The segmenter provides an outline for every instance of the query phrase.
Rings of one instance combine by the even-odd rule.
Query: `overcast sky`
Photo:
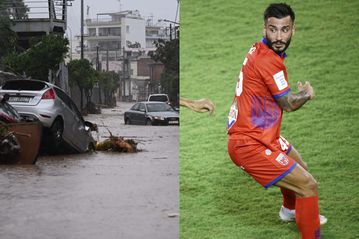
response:
[[[105,13],[122,11],[127,10],[139,10],[142,17],[146,18],[153,15],[154,22],[157,22],[157,19],[166,19],[178,22],[179,20],[179,12],[176,20],[177,4],[177,0],[112,0],[84,0],[84,19],[87,15],[87,6],[89,6],[89,14],[90,18],[96,18],[97,13]],[[68,7],[68,25],[70,29],[70,33],[73,37],[76,35],[80,35],[80,28],[81,6],[81,0],[74,0],[71,7]]]

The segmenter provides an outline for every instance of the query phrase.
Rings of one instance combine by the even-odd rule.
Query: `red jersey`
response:
[[[270,148],[280,136],[280,128],[282,116],[282,110],[277,103],[275,99],[286,94],[291,90],[288,81],[286,69],[283,62],[285,57],[280,56],[271,49],[263,42],[258,42],[253,45],[249,51],[244,61],[236,86],[235,95],[229,114],[227,124],[229,139],[243,139],[244,144],[253,144],[260,143]]]

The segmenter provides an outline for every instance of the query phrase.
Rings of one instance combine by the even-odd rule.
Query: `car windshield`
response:
[[[165,95],[154,95],[150,96],[150,97],[149,101],[156,101],[167,102],[168,100],[167,96]]]
[[[170,111],[174,111],[172,107],[165,103],[149,103],[151,104],[147,104],[147,108],[148,112],[161,112]]]
[[[48,88],[48,87],[45,83],[36,81],[22,80],[18,80],[14,81],[7,81],[2,87],[3,90],[19,90],[40,91],[44,89]]]

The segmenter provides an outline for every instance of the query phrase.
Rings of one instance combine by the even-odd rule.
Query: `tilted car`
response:
[[[124,117],[125,124],[130,124],[153,125],[179,125],[179,114],[171,106],[163,102],[147,101],[145,102],[139,102],[133,105],[129,110],[125,112]]]
[[[9,95],[8,103],[11,104],[24,119],[40,121],[44,127],[44,136],[47,140],[46,141],[52,152],[61,152],[64,150],[63,146],[68,146],[75,151],[80,152],[85,152],[94,148],[96,143],[91,134],[91,129],[95,128],[91,123],[84,120],[81,114],[76,106],[69,96],[62,90],[58,87],[47,82],[32,80],[12,80],[4,83],[0,89],[0,96],[7,94]]]

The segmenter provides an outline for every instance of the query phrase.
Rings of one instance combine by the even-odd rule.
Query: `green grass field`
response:
[[[180,234],[182,239],[287,239],[300,238],[295,223],[281,223],[278,218],[278,211],[281,204],[281,195],[278,188],[274,187],[265,190],[230,161],[227,151],[226,118],[233,96],[236,82],[242,62],[252,43],[260,40],[262,36],[263,12],[271,1],[205,0],[181,0],[180,86],[180,96],[192,98],[210,98],[216,104],[216,112],[213,117],[193,112],[185,108],[181,108],[180,147]],[[320,210],[330,220],[322,228],[322,239],[351,239],[359,238],[359,108],[358,96],[359,92],[359,1],[354,0],[334,1],[317,0],[313,1],[301,1],[287,1],[296,12],[296,33],[288,50],[288,57],[285,62],[292,89],[296,92],[295,82],[310,80],[316,92],[316,99],[310,102],[296,112],[283,114],[282,133],[298,150],[309,166],[311,172],[319,182]]]

